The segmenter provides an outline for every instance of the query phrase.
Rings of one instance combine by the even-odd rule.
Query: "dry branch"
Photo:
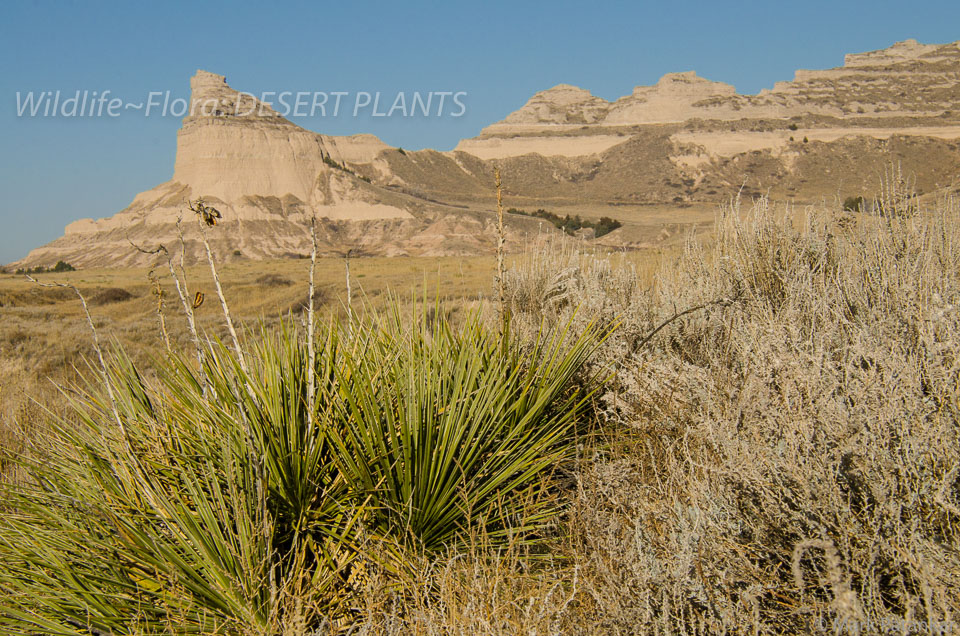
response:
[[[87,322],[93,336],[94,347],[98,357],[101,372],[111,405],[112,412],[120,432],[127,444],[128,442],[124,426],[119,413],[115,396],[97,331],[84,296],[76,286],[61,282],[43,283],[29,275],[25,275],[27,279],[42,287],[55,287],[72,289],[79,298],[83,308]]]

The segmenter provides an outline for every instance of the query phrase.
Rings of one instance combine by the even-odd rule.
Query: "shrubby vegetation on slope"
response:
[[[52,267],[48,268],[43,266],[39,266],[32,268],[20,268],[15,271],[16,274],[34,274],[51,272],[58,273],[71,271],[75,271],[75,268],[70,264],[60,260]]]
[[[603,236],[622,226],[621,222],[603,215],[599,220],[595,221],[584,219],[578,215],[566,215],[562,217],[541,208],[531,213],[519,208],[508,208],[507,213],[529,216],[546,220],[567,234],[572,235],[584,228],[594,230],[594,237]]]

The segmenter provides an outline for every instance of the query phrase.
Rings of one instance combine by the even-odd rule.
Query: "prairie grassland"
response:
[[[37,419],[36,402],[57,403],[54,383],[69,383],[78,380],[77,368],[84,369],[93,352],[91,336],[75,293],[68,289],[41,288],[21,275],[0,273],[0,438],[8,439],[15,420],[27,428]],[[355,258],[350,261],[353,305],[356,311],[379,310],[394,299],[406,302],[415,296],[440,298],[449,310],[472,305],[492,294],[495,260],[487,256],[428,258]],[[89,299],[94,322],[105,339],[115,341],[137,362],[146,363],[162,352],[163,344],[157,316],[157,296],[147,268],[118,268],[42,274],[36,276],[42,282],[58,281],[74,285]],[[269,326],[291,311],[298,317],[306,313],[308,260],[236,261],[218,267],[234,316],[251,327],[262,321]],[[322,258],[317,260],[315,300],[319,316],[345,316],[347,293],[344,259]],[[196,265],[185,270],[191,296],[199,290],[206,298],[196,312],[198,328],[213,338],[227,335],[208,265]],[[165,323],[175,350],[186,350],[190,338],[173,282],[165,265],[154,268],[163,292]],[[650,279],[663,250],[653,249],[630,253],[627,257]],[[510,263],[522,256],[507,256]]]
[[[302,438],[303,334],[249,339],[255,369],[241,371],[227,349],[213,351],[209,377],[218,395],[235,395],[237,403],[207,413],[199,383],[131,379],[130,368],[148,368],[161,346],[145,272],[69,274],[95,298],[97,287],[131,288],[135,298],[91,307],[100,328],[131,350],[132,363],[114,367],[124,423],[161,421],[182,440],[149,457],[164,470],[136,469],[135,451],[92,434],[113,420],[107,399],[97,393],[80,417],[89,435],[42,429],[45,416],[21,400],[3,414],[24,425],[6,446],[71,468],[48,486],[64,502],[88,496],[90,509],[117,516],[117,527],[81,516],[69,520],[30,505],[33,490],[6,504],[25,513],[0,529],[0,586],[5,630],[19,623],[64,633],[219,631],[223,633],[619,633],[706,634],[855,633],[960,630],[960,201],[948,198],[923,203],[894,191],[881,214],[854,214],[831,208],[775,209],[765,199],[723,207],[709,238],[691,237],[681,251],[609,255],[563,240],[513,256],[505,279],[514,359],[490,344],[497,313],[491,305],[493,259],[364,259],[351,262],[352,274],[364,285],[372,318],[398,305],[383,290],[411,287],[400,306],[413,298],[412,277],[439,291],[441,314],[361,330],[363,347],[333,345],[354,335],[320,330],[319,376],[338,378],[319,402],[344,428],[328,442]],[[532,345],[543,332],[575,353],[553,384],[523,374],[560,405],[599,377],[607,379],[572,423],[546,408],[543,431],[565,438],[538,438],[555,462],[548,470],[518,448],[517,462],[531,468],[522,490],[499,490],[500,509],[474,490],[475,481],[458,482],[463,501],[442,514],[397,479],[414,463],[403,450],[438,427],[486,420],[484,408],[443,381],[479,368],[475,393],[496,398],[507,359],[552,374],[551,355]],[[39,374],[72,380],[68,365],[90,350],[85,326],[68,294],[4,282],[4,380],[38,392]],[[239,458],[219,493],[194,457],[215,457],[224,448],[258,449],[288,487],[266,495],[306,506],[332,544],[300,543],[302,534],[276,534],[287,514],[271,509],[271,524],[255,514],[259,500],[234,482],[257,490]],[[232,264],[221,271],[236,317],[274,316],[305,299],[306,262]],[[39,543],[22,542],[32,523],[51,545],[84,545],[75,528],[88,523],[100,530],[95,548],[110,564],[114,548],[126,574],[104,581],[114,606],[58,571]],[[122,483],[144,483],[163,503],[141,502],[122,509],[71,483],[96,476],[88,468],[107,457]],[[275,421],[285,421],[280,449],[299,444],[329,461],[294,462],[300,454],[248,443],[247,425],[269,432]],[[339,313],[344,291],[342,261],[323,261],[320,266],[328,313]],[[189,275],[208,294],[200,320],[207,333],[220,334],[221,315],[203,269]],[[151,553],[158,541],[194,559],[187,570],[166,569]],[[171,290],[167,323],[178,349],[190,348]],[[180,412],[218,423],[208,437],[175,416]],[[79,416],[56,395],[38,393],[68,420]],[[43,572],[57,591],[27,581],[27,572]],[[165,480],[183,464],[192,467],[175,489]],[[83,443],[90,456],[62,449],[64,439]],[[19,479],[48,475],[36,460]],[[323,507],[343,487],[343,508]],[[258,530],[279,538],[265,546],[254,539]],[[190,546],[233,545],[195,555]],[[243,540],[229,541],[234,516]],[[23,447],[23,435],[39,439],[36,450]],[[428,546],[427,536],[457,537]],[[270,317],[267,334],[284,333]],[[412,474],[433,474],[427,461]]]
[[[96,370],[88,366],[95,358],[91,335],[75,292],[66,288],[43,288],[20,275],[0,273],[0,448],[17,449],[43,425],[47,408],[62,416],[69,411],[58,387],[76,384]],[[164,322],[174,351],[186,351],[190,346],[190,335],[176,291],[164,262],[153,268],[92,269],[35,275],[41,283],[60,282],[76,286],[89,302],[93,322],[110,349],[121,349],[136,363],[149,369],[165,348],[158,320],[158,299],[151,271],[162,284]],[[414,297],[439,299],[452,318],[492,295],[495,262],[492,256],[427,258],[353,258],[349,262],[353,308],[355,312],[378,311],[396,302],[407,305]],[[271,327],[286,315],[299,322],[306,316],[308,260],[291,259],[266,261],[238,261],[217,265],[233,315],[246,326],[255,329],[260,322]],[[345,259],[321,258],[317,260],[315,300],[318,319],[345,318],[347,295]],[[196,309],[197,328],[207,337],[223,339],[228,336],[208,265],[187,266],[185,278],[192,297],[197,291],[204,294],[204,303]],[[632,253],[627,257],[651,277],[662,250],[653,249]],[[508,256],[508,264],[522,256]]]
[[[52,383],[72,383],[80,379],[76,369],[86,370],[85,360],[93,360],[92,339],[76,294],[70,289],[41,288],[20,275],[2,274],[0,284],[0,438],[10,440],[15,428],[31,429],[40,418],[37,401],[52,407],[61,402]],[[76,286],[89,301],[92,317],[103,338],[116,343],[138,363],[147,364],[164,349],[157,314],[157,295],[145,269],[98,269],[36,275],[41,282],[59,281]],[[350,261],[353,300],[357,309],[382,307],[387,294],[409,299],[411,294],[427,292],[448,299],[475,299],[490,292],[493,267],[491,258],[471,257],[463,258],[358,258]],[[236,261],[219,267],[227,298],[236,317],[252,327],[261,320],[270,325],[291,311],[298,317],[303,316],[307,295],[308,260],[278,260],[274,261]],[[341,259],[318,259],[315,299],[319,316],[345,314],[346,292],[345,262]],[[204,294],[204,302],[196,311],[198,328],[209,336],[223,338],[227,333],[209,269],[205,264],[187,268],[186,277],[192,297],[198,291]],[[165,323],[174,349],[184,351],[190,346],[190,337],[174,285],[165,264],[154,268],[163,292]]]

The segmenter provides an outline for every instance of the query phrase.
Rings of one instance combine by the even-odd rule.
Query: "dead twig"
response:
[[[108,369],[105,360],[97,331],[84,296],[76,286],[55,281],[50,283],[41,282],[29,275],[25,275],[27,279],[42,287],[55,287],[72,289],[79,298],[86,317],[87,322],[93,336],[94,347],[99,359],[101,372],[116,423],[125,442],[129,445],[124,425],[120,416]]]
[[[184,265],[184,259],[185,245],[182,228],[182,218],[177,218],[177,226],[181,250],[179,259],[180,277],[176,271],[170,253],[163,244],[151,251],[128,240],[133,247],[144,254],[164,254],[186,317],[188,325],[194,344],[197,358],[204,384],[204,396],[208,394],[208,384],[206,376],[203,372],[204,358],[203,348],[201,343],[196,325],[194,310],[194,303],[189,300],[189,292]]]
[[[216,225],[216,220],[221,218],[220,212],[213,208],[205,205],[202,198],[194,202],[188,202],[188,208],[197,214],[198,224],[217,292],[224,315],[226,324],[231,337],[240,367],[245,374],[250,374],[246,361],[222,287],[212,252],[206,233],[206,227]]]
[[[497,205],[497,276],[498,298],[501,323],[501,332],[506,329],[507,319],[507,314],[505,296],[505,288],[504,253],[505,239],[503,221],[502,189],[500,168],[496,167],[494,172],[495,178]]]
[[[148,277],[154,287],[153,291],[157,298],[157,311],[159,326],[166,349],[168,353],[172,352],[169,336],[165,325],[164,304],[164,292],[159,278],[154,272],[154,270],[150,270]]]
[[[678,319],[695,312],[714,306],[719,306],[726,307],[739,301],[742,293],[739,293],[732,298],[726,298],[716,299],[678,312],[660,324],[642,339],[634,348],[634,350],[639,350],[645,345],[663,329]]]
[[[316,219],[315,213],[311,218],[311,237],[312,241],[311,260],[309,275],[309,289],[307,331],[308,348],[307,391],[308,424],[312,427],[313,423],[315,403],[315,361],[316,357],[314,337],[314,316],[315,272],[317,252]]]

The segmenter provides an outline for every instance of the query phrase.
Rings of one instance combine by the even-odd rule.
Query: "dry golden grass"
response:
[[[70,289],[42,289],[22,276],[0,274],[0,307],[4,317],[1,337],[5,369],[17,366],[46,375],[72,358],[71,350],[84,347],[88,338],[83,335],[82,309]],[[488,257],[458,258],[368,258],[351,260],[351,272],[357,305],[381,306],[383,295],[390,290],[402,298],[424,288],[444,298],[473,298],[490,293],[493,265]],[[145,268],[127,269],[97,269],[36,275],[41,282],[60,281],[76,286],[90,302],[92,314],[102,332],[137,352],[154,350],[161,342],[156,313],[156,298]],[[297,308],[307,297],[308,260],[278,260],[274,261],[241,261],[219,266],[225,292],[234,313],[243,321],[272,320]],[[216,335],[223,319],[206,264],[186,268],[191,294],[197,290],[205,294],[204,304],[196,311],[199,328]],[[317,265],[317,282],[326,312],[342,312],[346,294],[344,263],[341,259],[320,258]],[[179,302],[167,270],[156,268],[163,290],[168,324],[174,336],[185,337],[186,328],[179,316]],[[57,349],[65,353],[60,357],[51,356]]]

